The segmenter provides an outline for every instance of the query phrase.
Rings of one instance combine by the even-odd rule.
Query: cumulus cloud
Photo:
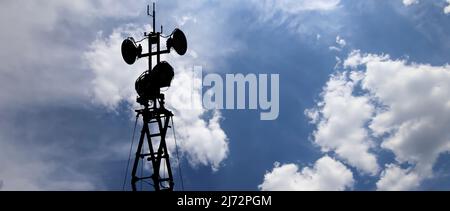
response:
[[[305,111],[306,113],[313,121],[317,125],[317,129],[313,134],[314,143],[321,147],[322,152],[335,152],[338,157],[366,173],[374,175],[378,172],[378,166],[375,155],[368,150],[373,144],[369,137],[368,133],[363,127],[371,117],[374,111],[374,107],[369,101],[368,96],[353,96],[354,87],[358,85],[360,78],[359,74],[350,74],[344,73],[333,76],[328,82],[323,91],[322,96],[323,100],[319,102],[317,108]]]
[[[383,172],[377,187],[381,189],[409,189],[417,187],[421,181],[433,176],[432,168],[439,155],[450,150],[450,120],[446,117],[450,116],[450,95],[449,91],[450,71],[450,66],[434,66],[423,64],[409,63],[405,60],[393,60],[387,55],[364,54],[354,50],[344,62],[344,66],[348,71],[332,76],[324,89],[322,97],[316,108],[307,112],[317,125],[317,129],[314,133],[314,141],[325,151],[333,151],[341,158],[350,164],[365,172],[376,173],[377,166],[374,154],[370,152],[380,148],[392,152],[395,156],[395,162],[412,165],[407,169],[403,169],[398,165],[390,164]],[[343,153],[347,147],[351,147],[350,154]],[[374,139],[380,141],[374,144]]]
[[[102,32],[99,33],[97,38],[90,46],[90,50],[84,54],[90,68],[94,74],[94,78],[92,81],[93,90],[90,92],[95,103],[102,105],[113,111],[123,99],[134,105],[135,97],[134,83],[136,79],[143,71],[147,69],[146,65],[146,61],[141,61],[137,62],[133,69],[123,61],[120,50],[123,39],[130,36],[138,37],[136,35],[140,36],[141,31],[151,27],[138,27],[132,24],[131,24],[114,29],[113,32],[105,38]]]
[[[313,167],[304,167],[300,172],[298,166],[295,164],[288,164],[280,165],[279,163],[275,163],[274,169],[272,171],[265,174],[263,183],[258,186],[260,190],[267,191],[317,191],[321,190],[334,191],[340,191],[352,188],[354,183],[353,175],[351,171],[344,165],[338,161],[328,156],[324,156],[316,161]]]
[[[175,116],[176,134],[179,141],[180,148],[188,158],[192,165],[200,165],[211,166],[214,171],[218,170],[222,161],[228,156],[228,139],[220,124],[221,118],[221,113],[217,110],[206,110],[201,107],[202,95],[201,78],[197,77],[192,77],[192,72],[187,69],[179,67],[177,74],[173,82],[173,85],[167,92],[168,99],[167,104],[172,111],[173,109]],[[174,149],[173,142],[169,142],[169,149]],[[203,116],[209,116],[205,119]]]
[[[365,89],[370,91],[374,99],[382,103],[383,107],[378,109],[377,113],[373,118],[370,127],[376,137],[381,137],[387,134],[390,135],[382,143],[382,147],[393,151],[396,157],[399,162],[408,162],[416,164],[416,169],[421,176],[426,176],[431,174],[433,164],[440,154],[449,151],[450,141],[450,134],[448,129],[449,121],[446,114],[450,112],[449,103],[450,97],[448,81],[450,80],[450,67],[446,66],[432,66],[424,64],[408,64],[403,60],[391,60],[381,57],[363,63],[367,67],[362,86]]]
[[[381,173],[380,180],[376,184],[378,190],[383,191],[398,191],[413,190],[417,188],[420,184],[421,177],[410,169],[404,169],[394,164],[387,164],[385,170]]]

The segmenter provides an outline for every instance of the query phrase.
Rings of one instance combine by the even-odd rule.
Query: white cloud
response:
[[[414,4],[418,4],[419,2],[419,0],[402,0],[403,4],[406,6],[410,6]]]
[[[407,162],[416,164],[416,169],[419,175],[423,177],[431,176],[432,167],[439,154],[446,152],[450,149],[450,134],[448,126],[450,121],[447,117],[450,113],[450,95],[449,91],[450,71],[450,66],[433,66],[422,64],[408,64],[403,60],[390,60],[382,57],[374,58],[365,63],[366,70],[362,85],[363,88],[371,92],[373,99],[381,103],[384,107],[378,109],[369,126],[378,138],[388,134],[389,136],[383,140],[381,146],[386,149],[392,150],[399,162]]]
[[[347,43],[344,39],[339,36],[337,36],[335,41],[337,45],[338,46],[331,46],[328,48],[332,51],[338,51],[338,52],[342,51],[342,50],[347,44]]]
[[[276,163],[273,170],[265,174],[263,183],[258,186],[260,190],[267,191],[316,191],[321,190],[336,191],[340,191],[352,188],[354,181],[352,172],[341,163],[327,156],[318,159],[312,168],[308,167],[304,167],[300,172],[296,164],[290,164],[280,165]]]
[[[351,70],[347,73],[341,73],[331,77],[324,90],[323,101],[319,103],[316,109],[309,110],[309,114],[317,124],[317,130],[314,134],[314,141],[326,151],[331,150],[336,152],[339,158],[343,158],[352,165],[358,167],[352,160],[367,160],[369,152],[380,148],[394,152],[396,163],[412,165],[406,170],[392,164],[386,167],[378,184],[379,189],[388,189],[389,185],[396,189],[405,189],[417,187],[419,182],[433,176],[432,168],[439,155],[450,150],[450,120],[446,117],[450,116],[450,84],[450,66],[433,66],[425,64],[408,63],[404,60],[393,60],[387,55],[362,54],[358,51],[353,51],[344,63],[344,67]],[[354,157],[345,156],[340,152],[339,147],[347,144]],[[376,145],[369,140],[380,140],[380,146]],[[354,143],[362,149],[355,150]],[[364,170],[363,165],[359,165],[359,168]],[[366,93],[361,95],[356,93]],[[404,182],[401,178],[405,178]]]
[[[192,78],[192,72],[188,69],[178,66],[177,72],[171,88],[168,90],[166,95],[168,99],[167,104],[170,109],[173,110],[175,115],[174,120],[176,128],[177,137],[180,148],[194,166],[199,165],[211,166],[214,171],[218,170],[222,161],[228,157],[228,139],[225,133],[220,126],[221,116],[220,112],[216,110],[207,111],[200,107],[202,101],[201,88],[201,79],[197,77]],[[169,142],[169,150],[174,151],[173,142]],[[192,105],[192,108],[187,108],[188,103]],[[202,116],[211,116],[207,118],[202,118]]]
[[[446,1],[448,5],[444,8],[444,13],[446,14],[450,14],[450,0],[448,0]]]
[[[403,4],[406,6],[410,6],[415,4],[419,4],[419,0],[402,0]],[[446,4],[447,2],[447,6],[445,6],[443,10],[445,14],[449,14],[450,12],[450,0],[445,0]]]
[[[387,164],[385,170],[381,173],[380,180],[376,184],[378,190],[383,191],[402,191],[413,190],[417,188],[420,184],[420,177],[414,172],[410,169],[403,169],[397,165],[391,164]]]
[[[368,151],[372,145],[373,145],[364,126],[371,117],[375,108],[371,105],[367,96],[353,96],[353,89],[359,83],[358,74],[350,74],[344,73],[333,76],[326,85],[322,94],[322,101],[318,103],[317,109],[307,110],[306,113],[317,125],[317,130],[313,133],[314,142],[319,146],[323,152],[328,152],[333,151],[342,159],[366,173],[374,175],[378,172],[378,165],[375,155]]]
[[[139,27],[130,24],[113,30],[112,34],[106,38],[102,38],[103,34],[99,33],[98,37],[91,45],[89,51],[85,53],[86,60],[90,68],[94,74],[94,78],[92,82],[92,99],[98,104],[105,106],[111,110],[114,110],[119,103],[124,100],[134,104],[135,98],[134,82],[143,71],[147,69],[146,60],[142,61],[139,61],[132,67],[126,64],[121,57],[121,51],[120,51],[122,42],[126,37],[139,35],[144,28],[149,28],[149,26],[143,27]]]
[[[344,65],[345,68],[357,68],[359,65],[367,63],[367,62],[379,59],[383,59],[384,60],[389,59],[389,57],[388,55],[384,55],[364,54],[363,56],[359,50],[353,50],[345,60],[343,65]]]
[[[335,51],[340,52],[342,49],[335,46],[330,46],[329,49],[331,51]]]
[[[345,47],[347,43],[346,42],[342,37],[338,36],[336,38],[336,44],[338,44],[341,48]]]

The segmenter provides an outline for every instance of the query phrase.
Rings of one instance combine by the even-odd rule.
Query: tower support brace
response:
[[[137,191],[137,182],[147,182],[153,185],[155,191],[172,191],[174,187],[173,177],[169,160],[169,155],[166,143],[166,134],[169,127],[170,118],[174,115],[170,111],[164,108],[164,104],[163,99],[155,99],[152,107],[146,106],[144,109],[136,110],[138,116],[142,115],[143,123],[132,171],[132,179],[131,183],[133,191]],[[137,174],[140,161],[141,163],[141,169],[146,162],[146,161],[150,161],[152,168],[151,175],[140,175],[140,178]],[[153,128],[149,125],[156,125],[157,131],[152,133],[150,129]],[[148,145],[148,152],[143,152],[144,143]],[[159,101],[160,106],[158,109],[156,101]]]

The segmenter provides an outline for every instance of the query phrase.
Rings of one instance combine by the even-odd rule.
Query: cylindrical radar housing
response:
[[[170,87],[172,81],[174,76],[174,71],[172,67],[168,62],[162,61],[154,67],[152,71],[146,71],[137,79],[135,84],[135,88],[139,96],[147,99],[156,98],[159,93],[160,88]]]

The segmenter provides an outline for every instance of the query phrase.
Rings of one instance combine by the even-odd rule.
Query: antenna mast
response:
[[[137,191],[137,182],[141,181],[141,188],[144,181],[151,180],[148,183],[153,185],[155,191],[172,191],[174,187],[173,177],[166,142],[167,129],[169,128],[169,121],[173,114],[164,107],[164,95],[160,93],[158,87],[158,94],[151,99],[150,99],[152,107],[144,99],[138,98],[138,102],[144,105],[144,109],[136,110],[137,116],[142,115],[143,119],[143,125],[133,166],[131,183],[133,191]],[[156,32],[155,27],[156,20],[155,13],[155,3],[153,3],[153,9],[151,15],[147,4],[147,14],[152,17],[152,23],[153,31],[147,34],[145,32],[143,36],[147,36],[148,46],[149,51],[148,55],[141,55],[148,57],[148,71],[152,70],[152,57],[156,55],[157,57],[157,65],[160,64],[160,54],[165,53],[160,51],[160,32]],[[141,165],[145,165],[146,161],[150,161],[153,168],[152,175],[148,176],[141,175],[140,177],[137,176],[137,172],[140,160],[142,161]],[[146,138],[149,152],[143,152],[143,145]],[[150,125],[156,125],[157,132],[152,133]],[[153,53],[152,48],[156,43],[157,47],[157,51]],[[159,147],[154,148],[158,141],[159,138]],[[167,177],[161,176],[167,174]],[[162,172],[166,170],[168,172]]]
[[[131,36],[124,40],[121,47],[122,52],[122,56],[125,62],[130,65],[134,64],[138,58],[148,57],[148,69],[142,73],[136,81],[135,88],[138,94],[137,102],[145,108],[136,110],[138,119],[142,115],[143,123],[139,141],[135,156],[132,172],[131,184],[133,191],[137,191],[137,183],[140,182],[141,186],[141,190],[143,190],[143,183],[152,185],[155,191],[172,191],[174,188],[174,183],[166,141],[166,136],[169,125],[169,120],[173,117],[173,113],[165,108],[165,95],[161,93],[160,88],[169,87],[174,76],[174,71],[171,65],[164,61],[160,61],[160,55],[170,53],[172,48],[180,55],[184,55],[187,50],[187,41],[185,35],[181,30],[176,28],[168,37],[166,44],[167,49],[161,50],[160,42],[162,35],[162,25],[161,32],[156,32],[156,20],[155,3],[153,3],[153,10],[150,14],[150,6],[147,4],[147,15],[152,17],[152,32],[144,32],[144,40],[147,39],[148,43],[148,53],[142,53],[142,45],[137,46],[137,42]],[[150,161],[152,168],[151,175],[147,176],[143,175],[146,161]],[[156,56],[156,64],[153,68],[152,61],[153,56]],[[153,51],[153,45],[156,45],[156,51]],[[137,174],[139,167],[141,172],[139,176]],[[148,151],[144,150],[147,144]]]

